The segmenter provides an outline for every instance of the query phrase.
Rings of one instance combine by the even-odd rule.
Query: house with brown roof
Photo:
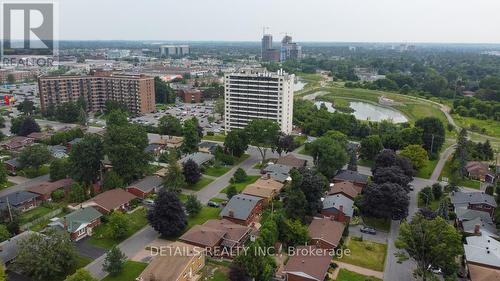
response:
[[[64,189],[65,193],[65,195],[68,195],[70,188],[73,183],[73,180],[69,178],[65,179],[63,179],[53,182],[43,182],[37,185],[29,187],[27,191],[40,195],[40,200],[45,201],[51,200],[51,194],[55,191],[60,189]]]
[[[184,139],[183,137],[179,136],[159,135],[159,139],[158,137],[151,137],[149,144],[156,144],[160,145],[164,148],[178,148],[182,146]]]
[[[104,214],[107,214],[112,211],[118,211],[116,210],[124,211],[128,210],[130,201],[138,197],[120,188],[116,188],[111,190],[106,191],[90,199],[81,205],[85,207],[88,206],[92,206]]]
[[[259,179],[254,183],[247,186],[242,192],[244,194],[250,195],[263,198],[265,202],[263,203],[267,203],[269,202],[278,195],[284,186],[284,184],[275,180],[268,178],[270,179]]]
[[[483,182],[485,182],[494,183],[495,179],[495,175],[494,172],[490,171],[490,170],[487,164],[477,161],[470,161],[466,164],[465,168],[467,172],[468,177],[472,179],[479,180]]]
[[[190,281],[201,280],[201,275],[197,273],[205,266],[205,254],[204,249],[188,244],[177,241],[167,246],[162,250],[162,254],[156,255],[150,263],[136,279],[138,281]]]
[[[34,139],[22,136],[15,136],[7,142],[2,145],[3,148],[10,151],[19,151],[23,149],[25,147],[34,143]]]
[[[33,132],[26,136],[29,138],[31,138],[38,142],[50,139],[53,134],[53,133],[49,131],[46,131],[42,132]]]
[[[307,160],[297,158],[297,157],[290,153],[288,155],[282,156],[277,159],[276,164],[278,164],[288,166],[294,168],[298,168],[305,167],[307,164]]]
[[[362,187],[356,185],[352,182],[346,181],[341,181],[343,182],[331,183],[330,185],[330,189],[327,194],[328,195],[342,194],[350,198],[350,199],[354,199],[357,196],[362,192]]]
[[[327,275],[332,259],[331,255],[325,253],[315,246],[299,246],[293,255],[291,255],[283,271],[287,281],[323,281]]]
[[[320,248],[334,250],[339,244],[343,233],[345,228],[345,224],[328,218],[314,218],[308,228],[309,234],[311,238],[311,245],[314,245]]]
[[[244,226],[225,219],[217,220],[207,220],[203,225],[195,225],[180,237],[179,240],[185,243],[204,248],[208,250],[207,254],[213,256],[223,256],[230,257],[234,254],[234,250],[243,245],[248,238],[252,230],[250,227]]]

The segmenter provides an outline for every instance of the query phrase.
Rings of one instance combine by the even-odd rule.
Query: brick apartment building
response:
[[[186,103],[200,103],[201,101],[202,94],[200,90],[188,89],[180,89],[178,92],[178,96]]]
[[[93,71],[91,75],[83,76],[43,76],[38,79],[41,109],[45,111],[49,105],[57,105],[71,101],[76,102],[80,96],[83,96],[87,102],[89,111],[100,111],[104,109],[106,100],[111,100],[123,103],[127,105],[131,113],[135,114],[155,112],[155,95],[154,78],[145,75],[135,74],[120,74],[109,71]]]
[[[4,83],[7,82],[9,75],[12,75],[15,81],[18,82],[22,82],[26,80],[27,79],[33,79],[37,76],[34,72],[26,71],[15,71],[3,69],[0,69],[0,83]]]

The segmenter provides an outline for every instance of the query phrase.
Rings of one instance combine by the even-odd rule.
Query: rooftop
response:
[[[247,220],[250,215],[251,215],[252,211],[262,199],[262,198],[254,196],[243,194],[239,194],[232,197],[227,204],[220,214],[221,217],[229,217],[241,220]]]

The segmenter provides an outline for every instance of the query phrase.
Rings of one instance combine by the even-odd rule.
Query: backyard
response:
[[[481,185],[480,181],[474,180],[467,178],[461,179],[463,178],[457,177],[457,185],[475,189],[480,189],[480,185]],[[450,157],[446,162],[444,166],[440,176],[440,180],[443,181],[443,178],[447,178],[449,182],[453,175],[451,164],[452,164],[452,160],[451,160],[453,156],[450,156]]]

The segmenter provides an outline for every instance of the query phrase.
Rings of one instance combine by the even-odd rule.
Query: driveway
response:
[[[379,231],[377,229],[377,233],[375,235],[364,233],[363,234],[360,230],[362,226],[363,225],[356,225],[354,226],[349,226],[349,236],[354,237],[363,237],[363,240],[367,240],[379,243],[386,244],[388,239],[388,234],[387,232]]]
[[[96,259],[108,252],[104,249],[96,247],[88,243],[88,241],[90,237],[86,237],[81,240],[75,242],[76,247],[80,255],[83,256],[93,259]]]

